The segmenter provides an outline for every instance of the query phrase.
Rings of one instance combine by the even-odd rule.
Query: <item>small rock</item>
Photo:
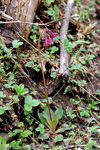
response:
[[[97,129],[96,136],[99,137],[100,137],[100,129]]]
[[[74,150],[83,150],[81,148],[77,148]]]

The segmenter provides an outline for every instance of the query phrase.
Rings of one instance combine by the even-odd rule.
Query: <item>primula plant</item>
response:
[[[70,20],[68,31],[64,31],[67,33],[66,37],[62,43],[59,42],[61,38],[59,33],[64,20],[64,14],[68,0],[40,0],[39,3],[38,10],[35,16],[34,23],[28,22],[22,22],[33,26],[28,40],[24,39],[24,35],[16,33],[16,36],[13,38],[7,35],[7,39],[1,33],[0,40],[0,131],[0,150],[12,149],[35,150],[55,150],[78,149],[87,150],[100,149],[99,139],[100,135],[100,63],[100,46],[99,35],[100,29],[95,30],[96,25],[90,28],[92,24],[95,25],[95,21],[93,17],[97,12],[95,10],[95,3],[100,3],[99,0],[95,2],[93,1],[85,1],[75,0],[71,16],[69,16]],[[69,74],[68,79],[59,73],[60,63],[60,53],[62,44],[63,44],[69,56]],[[1,132],[6,132],[8,138],[9,136],[11,140],[10,143],[4,134],[4,138]],[[19,34],[20,36],[21,41],[17,39]],[[0,26],[0,33],[2,30]],[[84,33],[85,29],[86,36]],[[7,41],[11,40],[10,43]]]
[[[38,128],[37,127],[36,131],[40,131],[40,133],[38,137],[38,138],[42,140],[47,139],[51,136],[51,138],[53,134],[56,138],[56,136],[60,136],[61,135],[57,133],[61,133],[69,129],[69,125],[65,124],[64,124],[58,129],[57,130],[57,126],[59,122],[59,121],[63,116],[63,111],[61,105],[55,112],[55,114],[51,108],[50,110],[52,118],[52,121],[50,118],[48,108],[47,106],[46,108],[42,113],[38,112],[38,116],[40,120],[43,125],[40,124]],[[44,130],[44,125],[49,129]]]

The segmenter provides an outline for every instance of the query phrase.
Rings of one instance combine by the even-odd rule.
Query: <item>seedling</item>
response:
[[[28,89],[26,87],[25,89],[23,84],[18,85],[20,86],[16,85],[13,86],[19,96],[23,96],[24,94],[28,93]]]
[[[0,149],[3,150],[8,150],[10,147],[10,145],[6,143],[6,138],[4,137],[3,139],[0,135]]]
[[[58,8],[58,6],[56,5],[54,5],[54,8],[51,8],[51,7],[47,9],[49,10],[45,11],[48,15],[50,15],[52,20],[57,20],[58,18],[59,13]]]
[[[23,42],[19,42],[18,40],[14,40],[12,43],[12,44],[14,48],[18,48],[19,46],[23,45]]]

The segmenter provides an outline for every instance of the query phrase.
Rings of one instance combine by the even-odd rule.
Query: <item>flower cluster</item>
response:
[[[54,44],[53,38],[55,38],[58,33],[54,33],[50,30],[48,29],[44,29],[44,36],[45,40],[43,44],[43,46],[50,46],[53,42]]]

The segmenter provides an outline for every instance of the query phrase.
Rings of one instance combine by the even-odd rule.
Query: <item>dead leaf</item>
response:
[[[83,33],[85,36],[91,33],[95,30],[97,23],[96,21],[95,23],[86,27],[83,31]]]
[[[76,14],[70,17],[70,21],[73,25],[80,26],[80,24],[78,20],[79,20],[79,15]]]

